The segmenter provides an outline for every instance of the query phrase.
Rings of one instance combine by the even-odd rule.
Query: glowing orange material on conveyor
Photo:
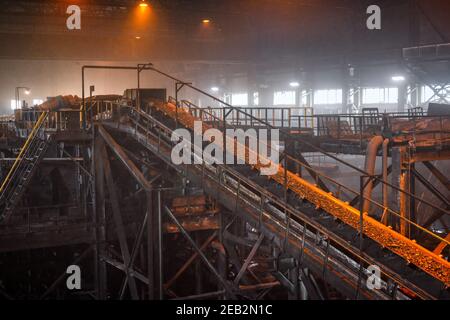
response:
[[[424,271],[442,282],[448,287],[450,287],[450,263],[439,256],[400,234],[374,219],[364,214],[363,230],[365,235],[391,251],[405,259],[408,262],[415,265]],[[287,187],[291,190],[340,220],[344,222],[357,230],[360,228],[360,211],[349,205],[345,202],[335,197],[289,171],[287,171]],[[174,119],[178,113],[178,121],[187,127],[194,128],[194,121],[201,121],[201,119],[196,118],[183,108],[179,107],[177,112],[174,104],[169,103],[165,104],[159,104],[155,107]],[[285,172],[282,166],[278,165],[278,173],[269,177],[281,184],[285,183]],[[209,128],[208,124],[203,123],[203,129],[205,130]],[[256,165],[255,168],[260,169],[260,166]]]

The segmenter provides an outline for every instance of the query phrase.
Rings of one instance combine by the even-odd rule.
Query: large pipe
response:
[[[382,145],[384,140],[382,136],[374,136],[370,141],[367,148],[365,162],[365,170],[370,176],[374,176],[375,170],[376,160],[379,147]],[[369,213],[371,196],[373,188],[373,180],[370,180],[367,185],[364,189],[363,212]]]
[[[407,197],[404,192],[400,192],[399,207],[399,211],[402,219],[400,219],[400,234],[407,236],[409,232],[409,227],[408,223],[405,219],[409,219],[409,215],[407,203]],[[400,185],[401,190],[407,190],[408,186],[409,174],[408,170],[406,170],[402,168],[400,176],[399,187]]]

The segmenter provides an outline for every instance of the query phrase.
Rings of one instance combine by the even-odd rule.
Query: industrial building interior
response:
[[[450,1],[443,0],[82,0],[0,0],[0,300],[442,300],[450,299],[450,36]],[[181,146],[184,161],[174,162],[174,150]],[[252,143],[250,132],[258,132],[258,143]],[[212,158],[228,161],[213,161],[204,155],[208,149]],[[279,159],[262,154],[264,148]],[[272,164],[276,170],[264,174]]]

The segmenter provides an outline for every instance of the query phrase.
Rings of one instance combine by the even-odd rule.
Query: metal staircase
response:
[[[46,151],[48,146],[49,136],[45,133],[44,124],[48,114],[47,112],[43,112],[38,119],[10,170],[2,182],[0,189],[0,222],[10,216],[19,202],[28,185],[31,180],[36,169],[39,163]]]

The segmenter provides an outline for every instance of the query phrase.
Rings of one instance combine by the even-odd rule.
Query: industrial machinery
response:
[[[450,265],[448,261],[449,235],[434,232],[431,225],[448,213],[448,201],[414,166],[421,161],[448,189],[448,180],[434,163],[450,157],[450,119],[446,116],[429,116],[422,114],[379,114],[370,110],[359,115],[320,116],[303,110],[295,115],[274,109],[271,114],[234,107],[189,84],[151,67],[144,68],[137,66],[136,71],[149,70],[174,80],[177,88],[185,86],[218,102],[218,108],[200,108],[190,101],[166,96],[166,90],[128,89],[123,96],[106,96],[78,99],[74,102],[80,108],[39,110],[32,120],[16,121],[16,127],[32,128],[12,166],[5,163],[0,199],[3,210],[0,232],[0,251],[7,252],[23,249],[71,246],[77,253],[75,261],[93,269],[93,277],[85,282],[94,298],[188,299],[209,298],[244,299],[282,298],[299,299],[449,299]],[[279,130],[281,150],[275,173],[265,176],[260,174],[267,164],[259,151],[244,141],[245,154],[240,164],[216,164],[200,156],[207,145],[221,144],[224,160],[231,152],[226,146],[238,147],[241,142],[224,135],[223,141],[204,142],[200,148],[190,141],[185,141],[185,150],[189,150],[194,164],[174,164],[171,157],[174,146],[180,141],[175,134],[178,128],[194,134],[195,121],[200,121],[202,132],[209,129],[224,133],[228,129],[266,128]],[[326,173],[326,168],[308,160],[310,154],[334,160],[337,168],[344,167],[357,174],[358,188],[344,183]],[[418,196],[414,191],[415,177],[447,206],[446,210]],[[32,293],[44,299],[59,292],[63,276]],[[366,156],[363,169],[338,157],[335,152]],[[33,184],[60,191],[56,199],[41,200],[43,192],[33,191]],[[376,175],[376,156],[383,156],[382,175]],[[247,161],[252,153],[260,160],[254,164]],[[377,187],[381,189],[381,197],[374,194]]]

